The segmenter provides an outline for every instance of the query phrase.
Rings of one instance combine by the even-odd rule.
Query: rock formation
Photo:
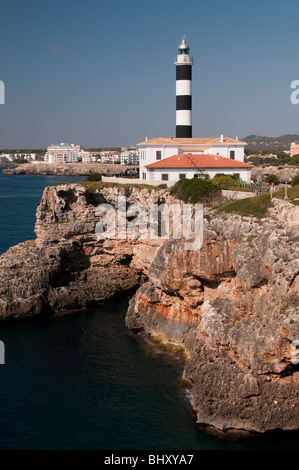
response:
[[[159,250],[150,268],[148,282],[144,283],[131,300],[126,320],[127,326],[136,331],[142,331],[165,344],[183,348],[186,356],[185,377],[192,382],[192,405],[197,414],[198,423],[212,426],[223,432],[232,429],[260,432],[272,429],[297,429],[299,425],[299,369],[297,365],[296,342],[299,337],[299,208],[286,201],[274,199],[268,217],[262,220],[236,215],[213,214],[205,219],[204,242],[202,249],[194,252],[185,250],[184,241],[167,242]]]
[[[253,167],[251,173],[252,179],[261,179],[267,175],[276,175],[281,183],[290,183],[293,177],[299,174],[299,169],[298,167],[286,165],[282,167],[274,166],[257,166]]]
[[[0,316],[2,320],[41,315],[51,315],[92,307],[121,295],[132,295],[126,318],[127,327],[171,347],[179,348],[184,351],[186,361],[184,375],[192,385],[192,405],[197,415],[198,423],[215,428],[224,433],[231,429],[259,432],[275,429],[299,429],[299,358],[296,347],[299,343],[299,209],[288,201],[273,198],[267,216],[262,219],[222,213],[208,208],[204,220],[204,238],[201,250],[186,250],[185,240],[151,240],[134,237],[130,239],[98,239],[94,230],[99,219],[96,209],[102,203],[117,207],[119,193],[126,194],[128,206],[137,202],[149,208],[151,203],[172,202],[167,189],[128,188],[104,186],[99,192],[82,184],[67,184],[46,188],[36,214],[36,239],[14,246],[0,257]]]
[[[11,248],[0,257],[0,319],[9,319],[45,314],[49,315],[96,306],[99,302],[124,294],[132,293],[142,282],[147,273],[150,264],[161,241],[150,242],[146,240],[97,240],[95,228],[99,218],[96,214],[97,205],[107,203],[117,208],[118,188],[106,188],[99,192],[92,193],[81,184],[69,184],[46,188],[36,214],[36,240],[27,241]],[[166,190],[138,190],[134,188],[127,195],[128,204],[139,202],[145,204],[153,203],[164,194]]]
[[[4,169],[2,174],[20,174],[43,175],[61,175],[68,176],[75,175],[80,176],[91,175],[98,172],[100,174],[109,176],[116,175],[129,175],[136,176],[138,173],[138,166],[134,165],[111,164],[93,163],[71,163],[59,164],[39,162],[35,164],[29,163],[17,164],[15,167]]]

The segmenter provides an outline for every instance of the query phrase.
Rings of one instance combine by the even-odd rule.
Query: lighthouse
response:
[[[191,114],[192,110],[192,94],[191,90],[192,74],[193,58],[189,55],[190,49],[186,42],[185,36],[183,37],[179,46],[178,47],[178,53],[174,61],[176,68],[176,138],[192,138],[192,118]]]

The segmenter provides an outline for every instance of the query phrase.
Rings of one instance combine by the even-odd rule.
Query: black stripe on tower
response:
[[[192,138],[192,126],[177,125],[176,128],[176,138]]]
[[[191,110],[192,108],[192,99],[191,95],[177,95],[176,98],[176,110]]]
[[[192,78],[192,67],[189,65],[177,65],[176,68],[176,80],[191,80]]]

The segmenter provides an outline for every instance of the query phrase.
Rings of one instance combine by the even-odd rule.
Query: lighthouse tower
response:
[[[192,97],[191,88],[192,74],[193,58],[189,55],[190,49],[186,42],[185,37],[183,37],[178,49],[178,53],[174,61],[176,68],[176,138],[192,138],[192,119],[191,115],[192,105]]]

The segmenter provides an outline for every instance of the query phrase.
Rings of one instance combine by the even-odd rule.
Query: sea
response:
[[[157,347],[132,333],[126,327],[124,321],[129,299],[114,303],[108,303],[93,310],[54,318],[35,319],[0,325],[0,339],[5,345],[5,364],[0,366],[0,450],[102,450],[106,451],[153,450],[161,451],[170,450],[299,450],[299,433],[275,433],[234,441],[226,441],[208,434],[198,426],[190,405],[190,393],[181,382],[183,365],[179,359],[164,353]],[[0,169],[0,254],[4,252],[17,243],[34,238],[35,213],[45,187],[61,182],[81,181],[83,177],[42,176],[26,175],[5,175]]]

